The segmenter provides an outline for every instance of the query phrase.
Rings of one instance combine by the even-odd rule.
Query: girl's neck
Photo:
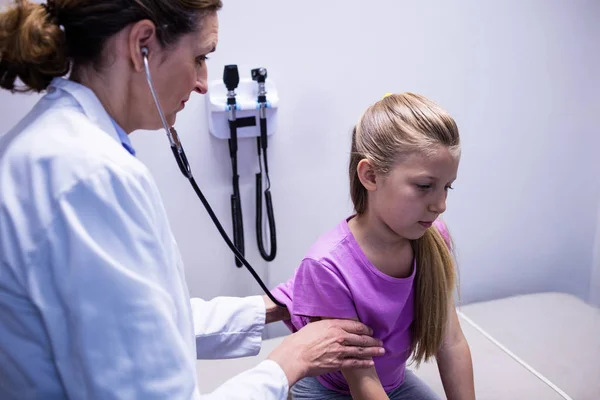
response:
[[[392,277],[403,278],[411,275],[413,263],[414,253],[412,248],[411,241],[398,235],[394,232],[382,221],[377,216],[372,213],[367,212],[352,218],[349,222],[349,228],[363,251],[371,263],[382,272]]]

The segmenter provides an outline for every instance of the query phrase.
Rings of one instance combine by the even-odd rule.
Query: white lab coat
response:
[[[289,384],[281,368],[269,360],[229,381],[210,395],[201,396],[197,388],[195,358],[227,358],[258,354],[265,315],[264,304],[260,295],[244,299],[220,298],[210,302],[189,298],[180,254],[170,229],[157,187],[145,166],[123,147],[112,121],[93,92],[78,84],[58,77],[31,112],[0,141],[0,399],[134,399],[286,399]]]

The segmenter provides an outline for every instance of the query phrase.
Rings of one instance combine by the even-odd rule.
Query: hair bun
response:
[[[65,34],[55,21],[55,16],[50,14],[51,10],[49,6],[30,2],[26,0],[0,14],[0,87],[13,91],[34,91],[39,92],[45,90],[53,78],[64,75],[68,72],[69,66],[67,55]],[[18,77],[25,86],[18,88],[15,84]]]

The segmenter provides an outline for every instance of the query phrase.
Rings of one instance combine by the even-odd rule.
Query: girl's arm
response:
[[[470,349],[461,328],[454,304],[452,302],[449,320],[449,325],[444,338],[442,346],[437,353],[436,357],[440,374],[446,395],[448,400],[474,400],[475,398],[473,371]]]
[[[357,400],[389,400],[389,399],[382,386],[374,366],[367,369],[357,369],[349,370],[342,369],[342,372],[349,385],[352,399]]]
[[[390,400],[382,386],[374,366],[366,369],[342,369],[341,372],[348,383],[353,400]],[[311,320],[327,319],[329,318],[311,318]],[[350,320],[358,321],[357,317]]]

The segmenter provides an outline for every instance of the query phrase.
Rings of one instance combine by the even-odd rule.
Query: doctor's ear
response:
[[[144,68],[144,64],[143,60],[144,56],[149,57],[151,53],[159,49],[160,47],[156,33],[156,28],[153,22],[149,20],[142,20],[134,24],[130,30],[127,40],[129,53],[133,66],[136,71],[141,72]]]

